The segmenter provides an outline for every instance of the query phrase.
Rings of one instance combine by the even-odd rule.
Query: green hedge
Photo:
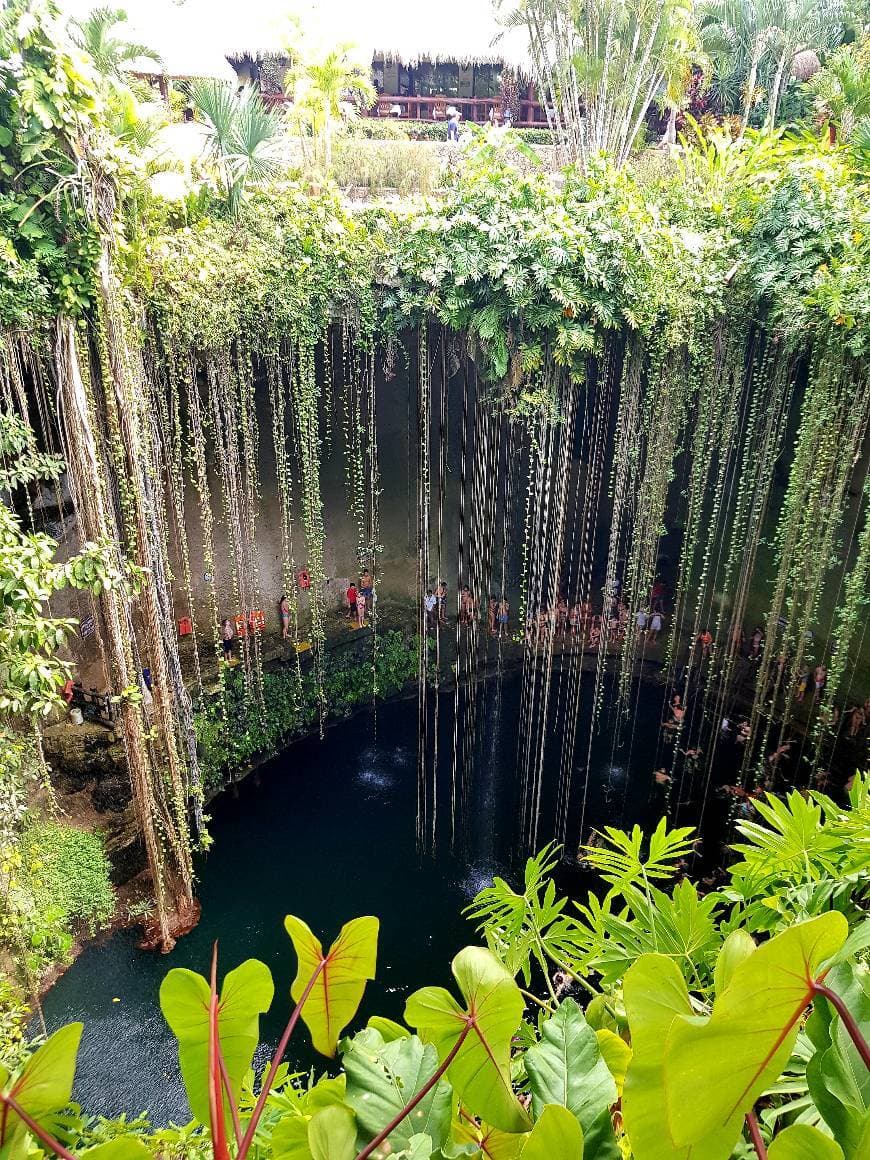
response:
[[[313,671],[302,673],[301,680],[294,664],[289,664],[263,674],[263,709],[248,697],[242,675],[237,669],[226,671],[222,696],[218,695],[200,707],[194,718],[204,790],[215,792],[257,759],[275,755],[294,738],[315,730],[319,720],[317,680]],[[394,630],[377,638],[377,654],[373,672],[372,656],[362,657],[357,649],[330,654],[324,658],[322,691],[324,715],[333,719],[349,715],[355,708],[373,699],[375,688],[379,697],[388,697],[400,691],[417,673],[417,640]]]

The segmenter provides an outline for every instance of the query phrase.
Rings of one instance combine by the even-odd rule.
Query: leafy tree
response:
[[[133,42],[118,34],[119,26],[127,22],[127,14],[123,9],[106,6],[94,8],[84,19],[71,22],[71,32],[73,40],[89,57],[102,75],[116,81],[124,80],[125,70],[133,63],[139,61],[149,61],[162,71],[163,63],[159,53],[145,44]]]
[[[309,129],[315,141],[315,161],[328,173],[332,164],[332,150],[336,127],[346,118],[354,115],[357,105],[367,108],[375,102],[376,94],[368,68],[353,57],[351,45],[340,45],[322,54],[308,56],[303,46],[300,57],[288,73],[287,88],[293,101],[292,112],[302,128]]]
[[[661,3],[650,3],[645,0],[582,0],[578,5],[561,0],[526,0],[518,6],[503,0],[496,6],[504,25],[527,31],[537,86],[559,139],[575,158],[585,161],[599,151],[611,154],[620,166],[626,162],[651,105],[664,88],[666,104],[672,107],[679,103],[679,90],[696,52],[692,0],[665,0]]]
[[[278,172],[279,164],[278,144],[283,128],[280,117],[266,108],[258,91],[249,85],[236,93],[231,83],[203,77],[191,83],[190,93],[193,103],[205,119],[208,129],[208,145],[211,157],[219,171],[230,211],[234,217],[238,215],[244,195],[250,185],[264,181]]]

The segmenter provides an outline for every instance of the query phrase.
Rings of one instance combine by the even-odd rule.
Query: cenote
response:
[[[5,0],[0,17],[0,1155],[89,1160],[532,1160],[675,1160],[683,1156],[864,1159],[870,1119],[860,1068],[869,1064],[867,835],[870,831],[870,223],[868,219],[870,39],[864,5],[641,4],[640,0],[419,5],[321,0],[288,22],[276,0],[233,6],[198,0],[136,0],[166,41],[160,46],[114,8],[84,14],[84,0]],[[192,39],[220,51],[216,70],[175,56]],[[334,38],[355,24],[365,39],[362,56]]]
[[[132,1107],[148,1107],[154,1123],[185,1122],[189,1115],[178,1069],[176,1044],[159,1010],[158,990],[167,969],[178,965],[206,972],[213,942],[218,939],[222,972],[253,956],[268,963],[274,974],[277,992],[272,1011],[264,1020],[259,1060],[265,1060],[286,1021],[296,960],[282,923],[285,913],[298,914],[328,943],[351,916],[375,914],[381,922],[377,978],[367,989],[356,1027],[374,1012],[400,1020],[407,994],[426,983],[448,985],[451,957],[478,937],[460,911],[496,873],[516,883],[524,857],[519,836],[516,776],[519,679],[512,675],[483,683],[478,691],[478,726],[467,816],[458,819],[455,851],[447,838],[433,856],[416,853],[415,828],[418,732],[416,703],[407,700],[384,704],[328,729],[324,737],[299,741],[211,804],[213,849],[198,867],[202,922],[167,957],[137,949],[135,934],[123,931],[88,947],[44,999],[44,1015],[50,1031],[74,1019],[85,1022],[74,1096],[92,1112],[112,1116]],[[652,818],[648,753],[635,753],[637,775],[632,779],[628,744],[614,752],[612,734],[603,727],[593,746],[587,793],[587,826],[644,824]],[[440,807],[449,813],[453,718],[451,693],[441,706]],[[645,684],[637,725],[648,733],[657,729],[662,705],[661,689]],[[308,1049],[307,1033],[294,1038],[288,1059],[293,1069],[322,1071],[327,1063]],[[568,844],[559,884],[569,889],[583,879]],[[574,852],[584,778],[578,778],[572,803]],[[553,796],[556,769],[548,762],[545,795]]]

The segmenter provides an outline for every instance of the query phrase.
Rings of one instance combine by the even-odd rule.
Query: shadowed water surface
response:
[[[329,730],[324,740],[311,739],[297,743],[211,806],[213,849],[199,867],[202,923],[166,957],[138,951],[132,934],[125,931],[87,949],[45,999],[45,1015],[50,1031],[75,1018],[85,1023],[75,1094],[87,1112],[111,1115],[148,1109],[155,1124],[189,1119],[173,1041],[158,1007],[159,985],[169,967],[188,967],[207,974],[212,942],[219,939],[221,975],[250,956],[264,960],[273,971],[277,996],[261,1027],[264,1044],[275,1044],[291,1007],[289,991],[296,961],[282,921],[288,911],[303,917],[326,944],[353,915],[375,914],[381,921],[377,979],[369,985],[355,1027],[375,1012],[400,1019],[407,994],[423,984],[450,984],[449,962],[462,946],[477,940],[461,909],[496,873],[512,878],[519,859],[516,786],[519,680],[513,678],[478,688],[474,734],[466,748],[471,764],[467,828],[467,853],[450,852],[449,788],[453,758],[453,695],[442,696],[439,711],[439,776],[444,839],[434,858],[418,858],[415,847],[418,715],[415,701],[396,702],[362,714]],[[626,752],[614,756],[610,736],[604,731],[593,748],[585,824],[644,821],[649,807],[649,756],[636,753],[639,775],[629,782]],[[290,1045],[289,1062],[300,1069],[328,1066],[310,1050],[307,1031],[301,1025]],[[650,690],[637,729],[656,731],[661,695]],[[552,760],[544,796],[545,816],[558,761]],[[458,742],[461,746],[470,720],[461,704]],[[572,803],[573,817],[584,778],[581,773]],[[586,740],[578,748],[577,762],[586,760]],[[542,822],[541,842],[552,836]]]

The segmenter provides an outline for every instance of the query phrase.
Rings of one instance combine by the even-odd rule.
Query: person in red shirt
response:
[[[352,621],[356,620],[357,616],[357,589],[355,584],[351,581],[346,591],[346,595],[349,611],[349,616]]]
[[[698,641],[701,647],[703,657],[707,657],[709,655],[713,640],[712,634],[710,633],[709,629],[705,629],[698,637]]]

